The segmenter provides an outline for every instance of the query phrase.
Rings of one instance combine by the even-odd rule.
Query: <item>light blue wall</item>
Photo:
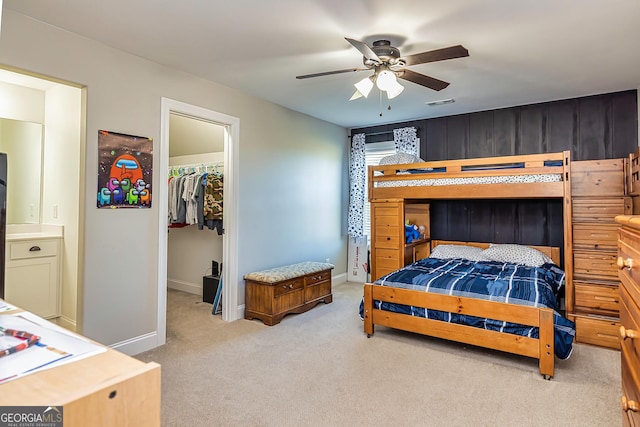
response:
[[[125,53],[27,18],[12,11],[4,10],[0,39],[0,60],[6,65],[86,86],[86,153],[85,201],[81,209],[84,218],[82,296],[82,325],[84,334],[105,344],[124,342],[155,331],[157,314],[158,226],[159,209],[167,209],[156,204],[149,210],[96,210],[97,168],[97,134],[100,129],[151,137],[154,141],[154,167],[158,167],[160,132],[160,100],[165,97],[240,118],[239,181],[239,245],[239,277],[235,279],[242,304],[244,297],[242,275],[251,271],[294,261],[331,259],[336,265],[335,274],[346,273],[346,253],[347,165],[348,149],[346,129],[294,112],[215,83],[206,81]],[[163,185],[155,175],[153,186]]]

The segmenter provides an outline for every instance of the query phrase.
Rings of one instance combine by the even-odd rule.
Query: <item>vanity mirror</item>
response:
[[[40,223],[41,199],[43,125],[39,123],[27,122],[0,118],[0,152],[7,153],[8,166],[7,181],[7,224],[23,224]]]

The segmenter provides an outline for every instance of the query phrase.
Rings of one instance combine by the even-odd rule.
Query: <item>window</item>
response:
[[[381,159],[386,156],[396,154],[395,145],[394,141],[386,141],[388,142],[369,143],[365,144],[365,164],[367,168],[371,165],[378,165]],[[363,217],[363,232],[367,237],[368,243],[370,247],[371,234],[370,225],[371,224],[370,217],[370,204],[368,200],[368,194],[365,189],[365,199]],[[368,174],[365,174],[365,188],[368,189]]]

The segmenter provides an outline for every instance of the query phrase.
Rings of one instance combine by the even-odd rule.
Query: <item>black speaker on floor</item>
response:
[[[214,259],[212,262],[212,271],[211,275],[214,276],[219,276],[219,264]]]
[[[205,302],[213,304],[215,296],[219,284],[220,278],[218,274],[214,275],[203,276],[203,302]]]

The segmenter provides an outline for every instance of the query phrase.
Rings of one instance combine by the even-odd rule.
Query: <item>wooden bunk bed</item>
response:
[[[375,268],[376,263],[399,268],[413,261],[405,256],[404,239],[404,224],[411,214],[405,215],[405,208],[418,201],[465,199],[563,199],[564,263],[559,258],[560,248],[536,247],[549,255],[557,265],[562,265],[565,271],[565,283],[571,283],[572,260],[571,243],[571,213],[570,152],[555,153],[416,163],[397,165],[369,166],[369,199],[372,204],[372,282],[390,270]],[[452,296],[366,282],[361,313],[364,320],[364,330],[369,338],[374,332],[374,325],[378,325],[466,343],[539,359],[539,372],[549,380],[554,374],[554,310],[459,296]],[[532,326],[539,331],[537,338],[533,338],[382,310],[375,307],[375,302],[385,302]],[[455,243],[486,247],[488,243]],[[384,220],[376,223],[376,212],[382,213]],[[431,248],[444,242],[431,242]]]

